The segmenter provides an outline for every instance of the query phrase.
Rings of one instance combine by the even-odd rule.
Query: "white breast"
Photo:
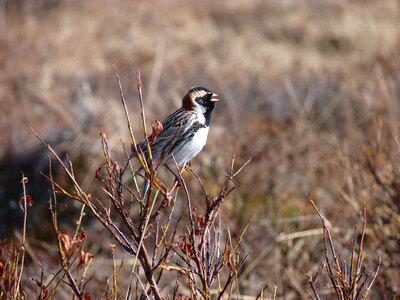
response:
[[[210,128],[206,127],[204,128],[200,128],[190,140],[188,140],[186,144],[174,154],[174,157],[176,162],[179,166],[184,164],[186,163],[195,157],[203,148],[206,143],[209,129]],[[170,165],[170,164],[174,164],[173,160],[171,159],[172,160],[168,160],[167,164]]]

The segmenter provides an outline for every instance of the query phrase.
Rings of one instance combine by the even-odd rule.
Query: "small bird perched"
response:
[[[181,107],[162,122],[162,128],[154,140],[151,134],[148,138],[151,145],[152,157],[156,167],[160,164],[164,164],[172,173],[171,167],[175,167],[175,163],[179,166],[186,164],[200,152],[206,143],[211,116],[215,106],[215,103],[219,101],[216,94],[203,87],[192,87],[183,98]],[[149,164],[149,158],[146,139],[137,144],[137,151],[144,154],[145,159]],[[132,157],[137,157],[137,153],[133,152]]]

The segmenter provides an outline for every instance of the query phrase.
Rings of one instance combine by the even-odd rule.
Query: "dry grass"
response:
[[[29,291],[35,286],[27,277],[40,277],[40,270],[31,262],[39,259],[45,266],[45,279],[57,264],[53,228],[43,225],[44,220],[51,221],[47,208],[49,186],[38,173],[47,172],[48,158],[30,130],[32,126],[64,158],[67,151],[74,164],[76,175],[83,188],[97,196],[94,171],[105,162],[98,137],[100,123],[105,129],[112,155],[121,160],[124,156],[119,139],[130,140],[113,73],[112,62],[118,67],[136,135],[142,137],[136,94],[135,75],[139,67],[143,76],[145,108],[149,123],[156,118],[160,120],[179,105],[181,96],[190,86],[200,84],[216,91],[224,100],[215,111],[207,147],[192,163],[210,194],[217,194],[232,154],[237,150],[237,163],[241,164],[254,154],[253,162],[238,176],[239,188],[223,205],[221,218],[235,240],[253,213],[257,213],[240,247],[241,253],[252,252],[240,276],[240,294],[256,296],[265,280],[269,280],[268,296],[272,296],[275,283],[277,298],[307,298],[308,276],[315,275],[324,259],[323,227],[304,195],[311,197],[330,223],[335,246],[343,259],[351,257],[354,226],[363,227],[363,200],[367,209],[367,228],[363,249],[365,270],[372,275],[381,255],[382,266],[371,291],[373,299],[391,299],[400,289],[399,217],[399,99],[400,67],[398,22],[400,7],[396,1],[210,1],[195,3],[179,1],[66,1],[27,1],[0,1],[0,218],[0,234],[15,239],[14,228],[22,228],[21,213],[15,199],[21,199],[20,170],[30,179],[27,188],[35,203],[28,218],[28,238],[32,253],[26,259],[24,284]],[[84,246],[96,255],[88,271],[94,276],[87,287],[92,297],[101,296],[95,291],[114,272],[110,246],[111,238],[89,216],[85,216],[82,223],[89,236]],[[80,208],[60,198],[68,207],[59,217],[64,230],[73,230]],[[184,174],[195,207],[202,207],[201,189],[192,175]],[[328,284],[328,276],[317,287],[327,293],[320,298],[332,298],[335,292]],[[116,260],[124,259],[123,273],[129,274],[129,257],[116,249]],[[55,181],[67,184],[68,180],[52,163]],[[70,290],[61,284],[59,292],[66,296]]]

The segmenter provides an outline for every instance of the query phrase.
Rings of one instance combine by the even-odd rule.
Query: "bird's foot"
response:
[[[183,186],[183,178],[180,176],[175,176],[175,182],[177,182],[177,186],[179,187]]]
[[[185,170],[190,171],[191,171],[192,163],[193,162],[189,161],[185,164]]]

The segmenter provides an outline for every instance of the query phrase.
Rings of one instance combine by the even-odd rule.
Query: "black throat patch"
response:
[[[206,112],[204,113],[205,121],[205,125],[208,126],[210,125],[212,110],[213,112],[214,107],[210,108],[207,108]]]

